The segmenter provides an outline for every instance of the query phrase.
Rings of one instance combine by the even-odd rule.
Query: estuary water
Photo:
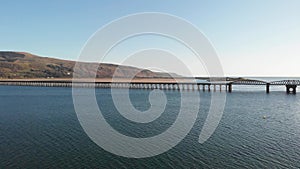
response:
[[[0,168],[300,168],[300,95],[287,95],[284,90],[271,90],[270,95],[260,90],[242,90],[234,87],[233,92],[227,94],[225,110],[219,125],[213,135],[203,145],[198,142],[199,135],[207,115],[210,104],[211,93],[205,92],[200,92],[200,107],[197,119],[191,131],[179,144],[169,151],[154,157],[139,159],[132,159],[118,156],[110,153],[95,144],[87,135],[82,128],[77,118],[73,104],[71,88],[39,87],[0,86]],[[140,137],[149,137],[164,132],[176,120],[180,99],[178,91],[165,91],[168,103],[161,117],[150,123],[141,125],[130,122],[120,115],[113,104],[110,89],[96,89],[96,95],[98,103],[107,121],[118,131],[129,136]],[[150,90],[131,89],[130,94],[131,100],[136,109],[143,111],[149,109],[150,105],[148,99]],[[123,89],[118,89],[121,94]]]

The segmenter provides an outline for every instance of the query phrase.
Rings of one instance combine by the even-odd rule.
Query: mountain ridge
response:
[[[114,77],[125,78],[131,77],[140,78],[172,78],[168,73],[156,72],[146,69],[139,68],[131,66],[120,65],[109,63],[100,63],[100,64],[92,62],[78,62],[70,60],[59,59],[55,58],[38,56],[27,52],[5,51],[0,51],[0,78],[5,78],[12,79],[16,78],[20,79],[27,78],[72,78],[74,72],[73,70],[76,63],[79,70],[76,75],[77,76],[86,78],[91,77],[96,73],[96,78],[110,78]],[[178,75],[172,73],[172,75]]]

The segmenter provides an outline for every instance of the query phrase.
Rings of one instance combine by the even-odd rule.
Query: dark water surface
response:
[[[241,91],[237,90],[227,96],[226,105],[222,120],[215,132],[209,140],[203,144],[198,143],[198,138],[210,105],[210,93],[201,93],[201,103],[198,118],[192,130],[184,140],[170,151],[154,157],[142,159],[131,159],[117,156],[105,151],[90,140],[79,124],[73,105],[71,88],[24,87],[10,86],[0,86],[0,168],[205,168],[300,168],[300,95],[286,95],[283,89],[266,94],[262,91]],[[139,137],[148,137],[163,132],[173,123],[176,118],[180,101],[178,91],[165,91],[167,97],[170,102],[162,116],[148,125],[135,125],[127,121],[118,113],[113,104],[109,89],[96,89],[97,99],[106,119],[110,122],[115,129],[127,135]],[[147,110],[150,106],[148,100],[149,90],[131,90],[130,94],[133,105],[140,110]]]

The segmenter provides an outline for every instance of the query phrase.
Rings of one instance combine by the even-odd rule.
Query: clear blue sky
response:
[[[76,59],[81,49],[90,36],[101,27],[109,22],[122,16],[139,12],[160,12],[169,13],[183,18],[194,24],[208,37],[215,47],[218,53],[226,75],[267,76],[300,76],[300,0],[294,0],[211,0],[203,1],[199,0],[191,1],[159,0],[91,0],[87,1],[79,0],[75,1],[71,0],[54,0],[50,1],[46,0],[1,0],[0,20],[1,24],[0,31],[0,50],[24,51],[44,56],[48,56],[66,59]],[[117,62],[113,60],[110,62]]]

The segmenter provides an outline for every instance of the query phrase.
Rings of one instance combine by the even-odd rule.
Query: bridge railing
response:
[[[266,85],[267,83],[267,82],[255,80],[238,80],[240,81],[235,81],[231,84],[238,85]]]
[[[283,80],[279,81],[275,81],[269,83],[272,85],[300,85],[300,80]]]

